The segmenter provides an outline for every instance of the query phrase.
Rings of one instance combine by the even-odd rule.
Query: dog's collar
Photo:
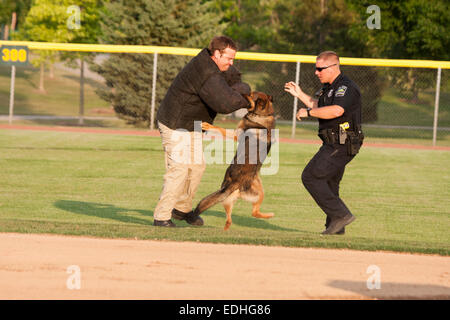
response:
[[[243,117],[246,118],[248,120],[253,122],[267,129],[266,125],[262,124],[259,120],[263,118],[262,117],[253,113],[248,113]]]

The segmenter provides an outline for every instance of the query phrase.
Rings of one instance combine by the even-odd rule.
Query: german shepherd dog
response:
[[[251,95],[246,97],[250,104],[248,112],[240,121],[233,135],[235,141],[239,139],[239,146],[232,162],[227,169],[221,186],[219,190],[207,196],[201,200],[194,211],[194,215],[198,215],[221,201],[226,211],[226,222],[224,230],[228,230],[232,223],[231,215],[233,206],[236,200],[240,198],[253,203],[252,216],[259,218],[269,218],[273,217],[274,213],[261,213],[260,208],[264,195],[262,183],[259,172],[265,158],[270,151],[272,130],[275,126],[274,110],[272,105],[273,97],[261,92],[252,92]],[[208,123],[202,123],[202,129],[207,130],[219,130],[223,136],[227,136],[227,132],[225,129],[213,126]]]

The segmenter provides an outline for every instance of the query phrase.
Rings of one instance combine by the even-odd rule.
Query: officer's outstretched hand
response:
[[[301,91],[300,87],[295,83],[295,82],[291,81],[287,83],[285,83],[284,89],[285,91],[290,93],[292,96],[297,97],[300,95]]]

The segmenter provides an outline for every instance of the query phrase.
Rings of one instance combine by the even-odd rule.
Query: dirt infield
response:
[[[450,258],[441,256],[340,250],[254,246],[246,245],[229,245],[185,242],[129,240],[5,233],[0,235],[0,299],[152,299],[171,300],[175,299],[214,300],[268,299],[272,300],[291,299],[450,299]]]

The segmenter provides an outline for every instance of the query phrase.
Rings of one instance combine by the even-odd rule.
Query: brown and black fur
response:
[[[207,196],[201,200],[194,211],[194,215],[198,215],[221,201],[225,209],[227,219],[224,229],[227,231],[232,223],[231,215],[233,206],[236,200],[240,198],[253,203],[252,215],[257,218],[269,218],[273,217],[273,213],[260,213],[260,206],[263,200],[264,194],[262,183],[259,172],[267,154],[269,153],[271,145],[271,130],[275,128],[275,124],[274,111],[272,103],[272,97],[261,92],[253,92],[248,98],[250,105],[247,115],[242,118],[237,127],[238,132],[240,128],[243,131],[239,138],[240,144],[245,143],[245,148],[238,148],[233,161],[227,169],[221,186],[219,190]],[[265,130],[258,130],[257,138],[257,154],[250,155],[249,150],[249,137],[244,134],[248,129],[267,129]],[[218,130],[225,136],[227,132],[223,129],[204,123],[203,128],[207,130]],[[261,158],[259,151],[261,145],[267,146],[267,151],[263,153]],[[235,134],[233,139],[238,140]]]

